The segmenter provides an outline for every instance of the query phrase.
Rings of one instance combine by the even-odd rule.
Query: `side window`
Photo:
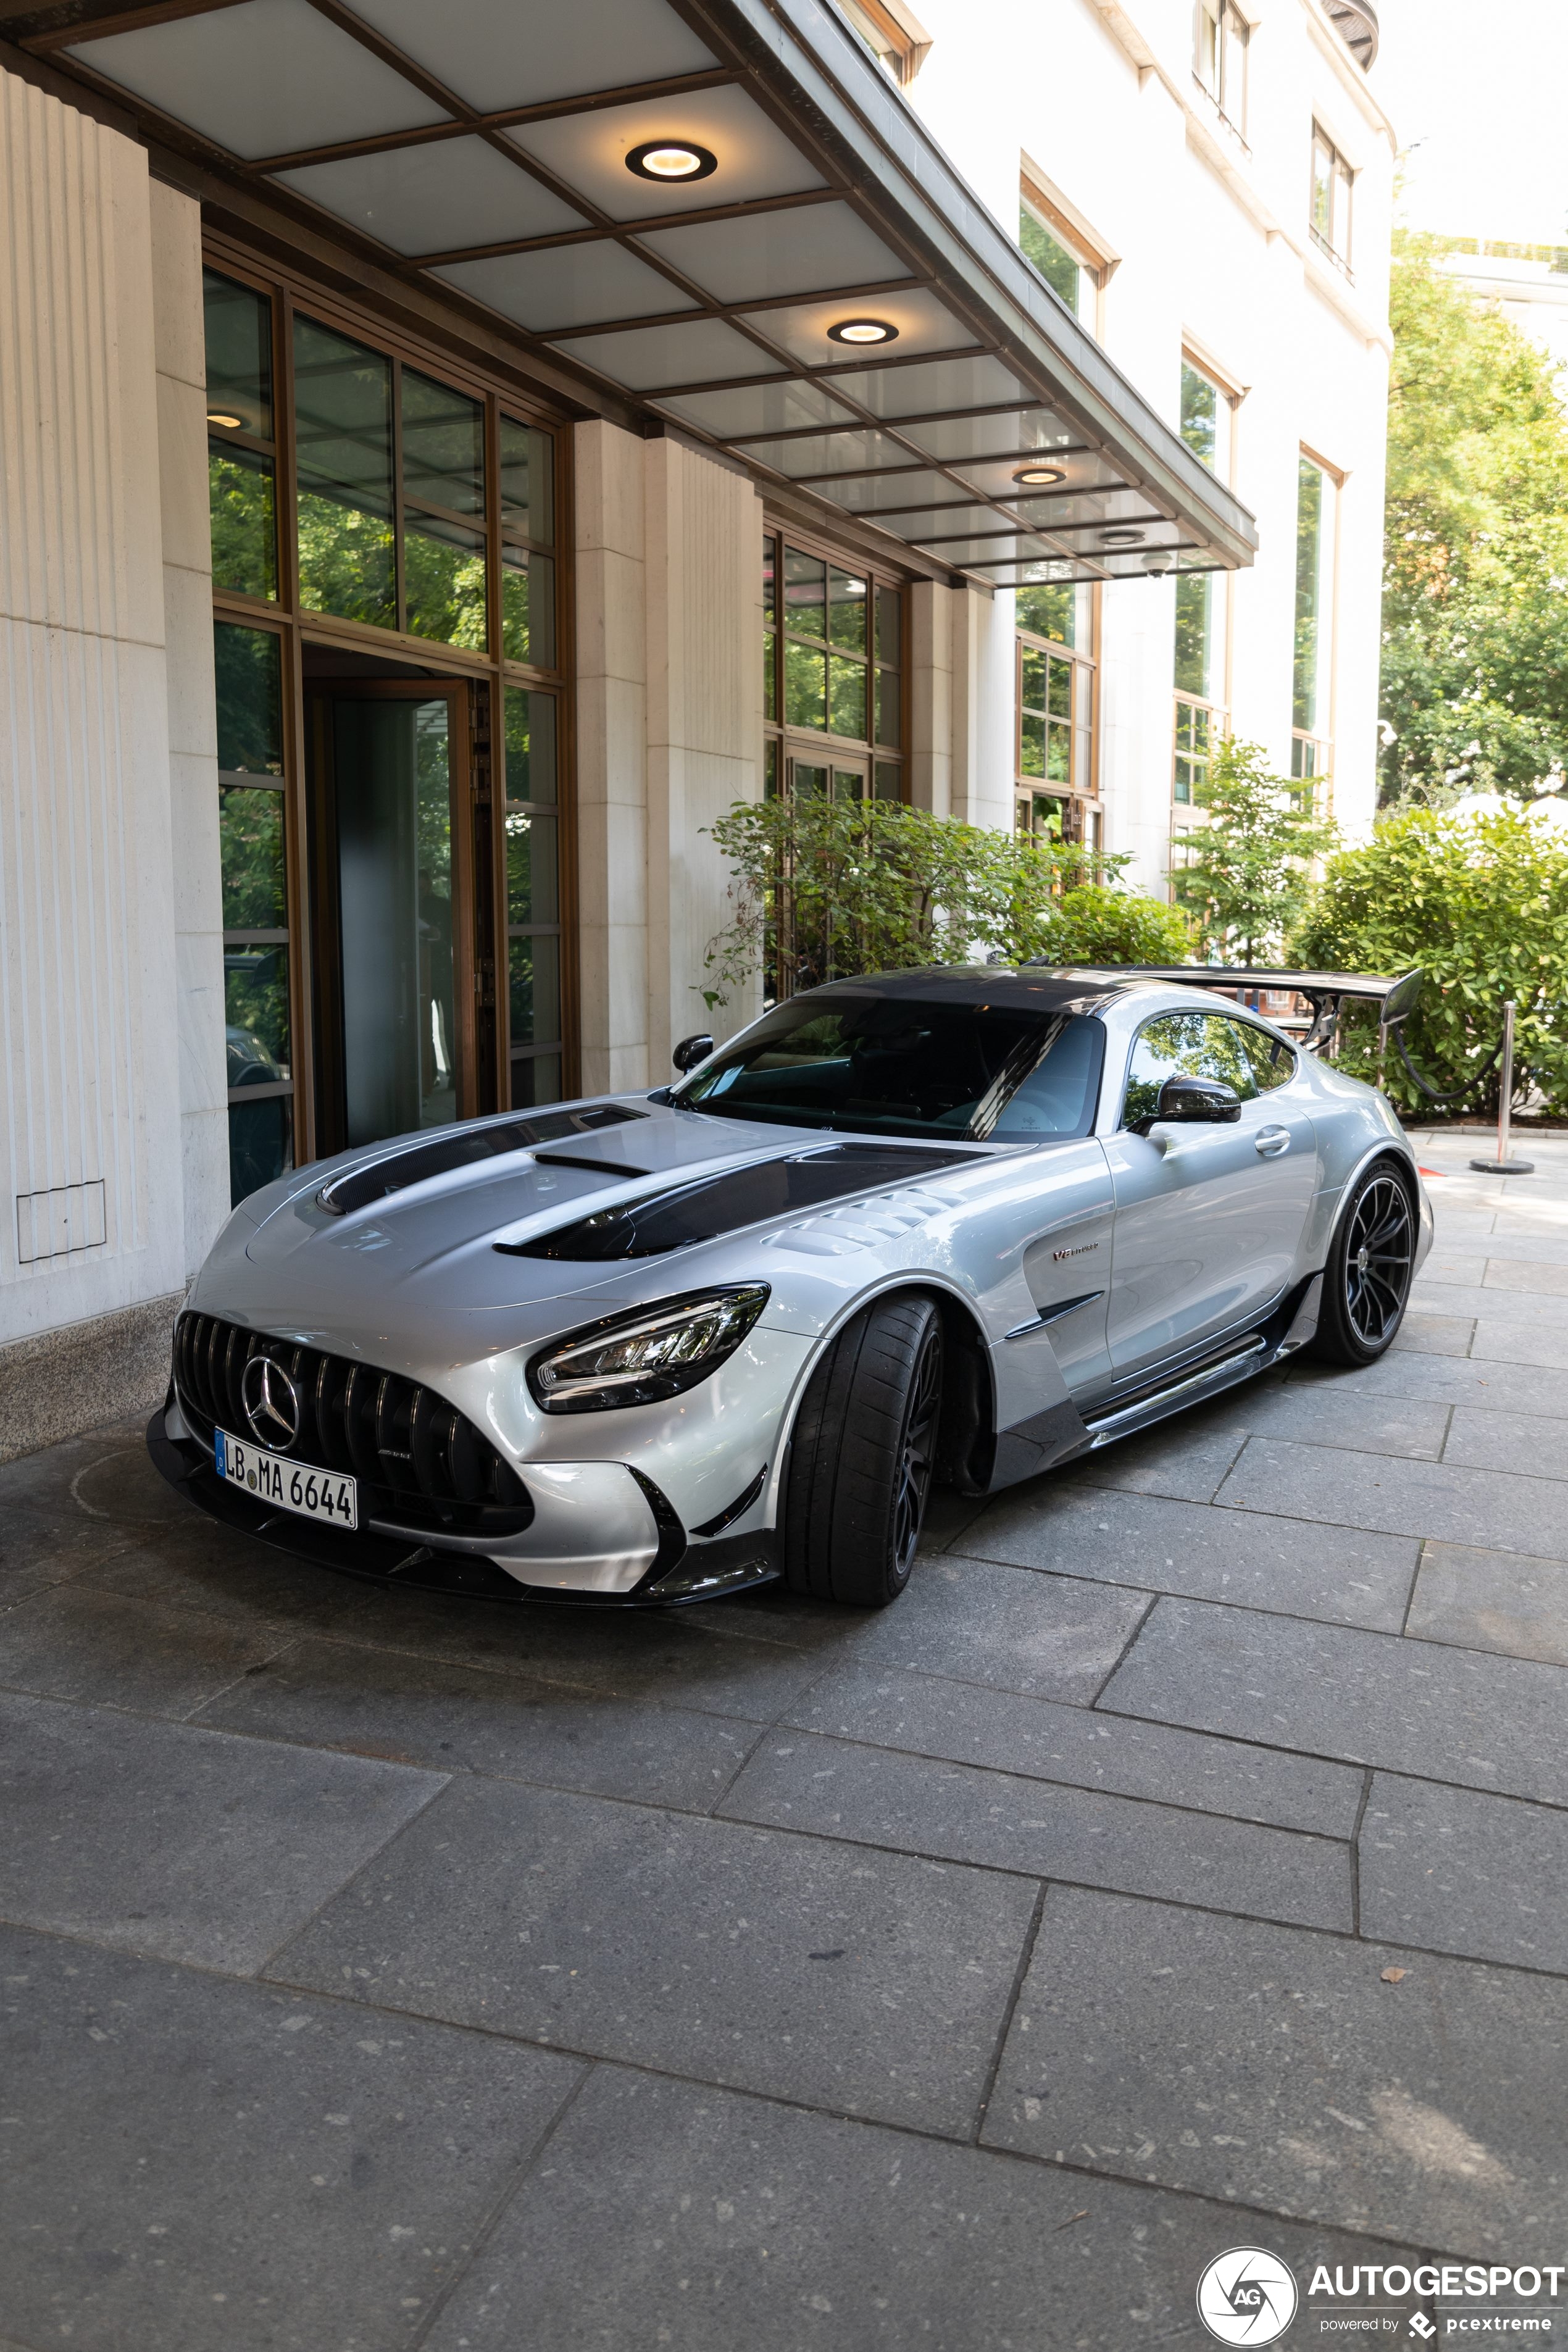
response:
[[[1240,1099],[1251,1099],[1260,1091],[1243,1024],[1218,1014],[1183,1013],[1161,1016],[1144,1025],[1134,1044],[1122,1111],[1122,1126],[1156,1116],[1160,1087],[1172,1076],[1187,1075],[1217,1079],[1234,1087]]]
[[[1249,1024],[1237,1024],[1251,1066],[1256,1092],[1262,1094],[1285,1083],[1295,1074],[1296,1055],[1286,1043]]]

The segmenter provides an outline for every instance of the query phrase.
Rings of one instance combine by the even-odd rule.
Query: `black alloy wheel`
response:
[[[858,1607],[884,1607],[902,1591],[914,1564],[932,1481],[942,1414],[943,1366],[941,1311],[931,1298],[910,1295],[875,1303],[856,1315],[832,1340],[808,1385],[793,1430],[784,1514],[784,1578],[794,1591]]]
[[[1315,1353],[1329,1361],[1366,1365],[1383,1355],[1393,1342],[1406,1309],[1414,1269],[1416,1227],[1415,1207],[1407,1181],[1384,1162],[1368,1171],[1354,1191],[1341,1221],[1326,1271]]]

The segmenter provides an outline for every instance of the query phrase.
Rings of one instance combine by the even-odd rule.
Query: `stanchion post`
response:
[[[1471,1168],[1484,1172],[1510,1175],[1532,1172],[1533,1163],[1510,1160],[1510,1121],[1513,1076],[1516,1001],[1506,1000],[1503,1008],[1503,1034],[1501,1052],[1497,1156],[1494,1162],[1473,1159]]]

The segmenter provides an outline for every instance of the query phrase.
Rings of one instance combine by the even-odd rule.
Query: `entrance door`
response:
[[[447,1123],[485,1108],[476,1052],[476,901],[472,827],[464,821],[468,797],[468,688],[463,684],[353,682],[315,689],[310,698],[312,869],[315,883],[321,1150],[325,1153]]]

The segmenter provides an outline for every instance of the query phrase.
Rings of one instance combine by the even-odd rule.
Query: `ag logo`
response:
[[[300,1397],[292,1381],[279,1364],[267,1356],[255,1356],[246,1364],[240,1384],[241,1400],[247,1420],[255,1436],[268,1448],[286,1451],[298,1435],[300,1417]]]
[[[1226,2346],[1268,2346],[1279,2341],[1289,2326],[1297,2310],[1298,2292],[1292,2273],[1278,2256],[1258,2248],[1237,2248],[1223,2253],[1209,2263],[1200,2277],[1196,2305],[1201,2321],[1211,2336]]]

